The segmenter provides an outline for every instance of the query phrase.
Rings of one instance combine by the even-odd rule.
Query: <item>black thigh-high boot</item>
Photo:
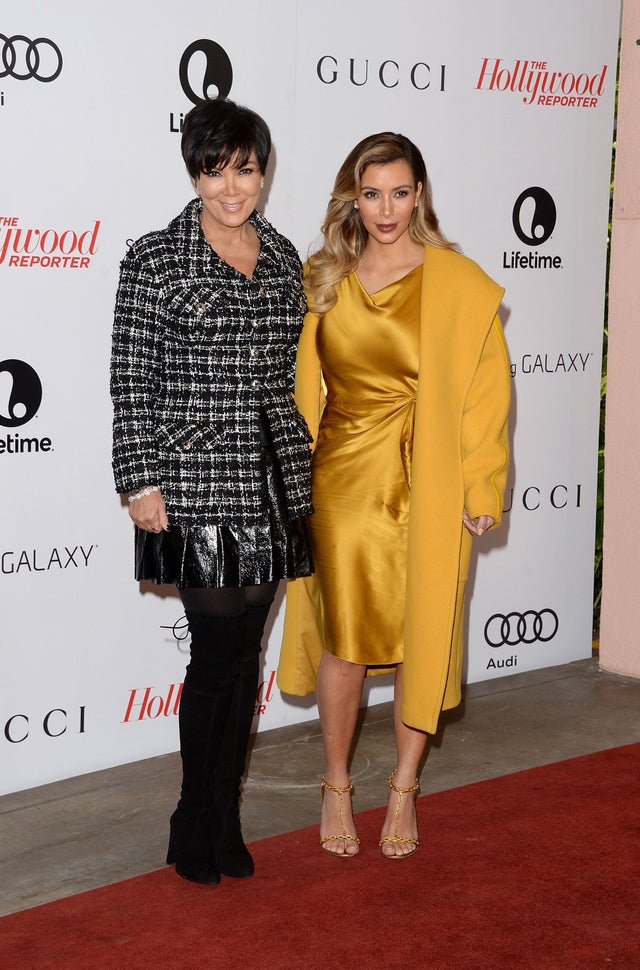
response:
[[[240,675],[234,689],[226,728],[219,754],[214,777],[214,816],[216,861],[220,872],[226,875],[240,878],[253,875],[254,863],[243,839],[239,814],[239,801],[241,781],[244,773],[247,748],[254,714],[259,674],[259,659],[262,635],[271,604],[263,606],[247,606],[246,630],[240,665]]]
[[[221,880],[215,854],[213,820],[214,775],[234,693],[240,672],[240,660],[243,647],[246,616],[210,616],[187,611],[191,638],[191,658],[186,670],[179,712],[180,745],[183,773],[180,802],[172,816],[167,863],[175,862],[177,873],[186,879],[213,886]]]

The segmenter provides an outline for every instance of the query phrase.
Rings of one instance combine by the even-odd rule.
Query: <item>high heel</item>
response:
[[[255,870],[254,861],[243,839],[238,809],[237,797],[236,801],[229,806],[226,816],[218,817],[216,827],[216,835],[214,844],[216,864],[220,872],[224,875],[236,878],[243,878],[252,876]]]
[[[347,834],[343,821],[343,795],[352,795],[354,788],[352,780],[350,778],[348,787],[343,788],[332,786],[323,776],[321,784],[321,796],[324,800],[324,795],[325,791],[329,791],[338,795],[338,821],[340,829],[340,834],[336,835],[330,835],[320,838],[321,848],[330,855],[339,858],[353,858],[358,853],[337,852],[326,848],[326,842],[333,841],[352,842],[359,846],[361,841],[357,836]]]
[[[190,661],[186,671],[179,711],[180,748],[183,772],[180,802],[171,818],[167,863],[175,865],[176,873],[183,878],[204,885],[214,886],[220,882],[222,868],[217,859],[214,809],[215,773],[222,741],[228,721],[234,688],[236,684],[245,626],[245,615],[225,617],[210,616],[187,611],[191,638]]]
[[[400,844],[409,844],[414,846],[409,852],[398,855],[387,855],[383,852],[382,854],[389,859],[405,859],[414,853],[420,844],[417,838],[402,837],[398,835],[398,831],[400,811],[404,795],[413,793],[415,798],[420,786],[417,778],[415,785],[405,788],[397,787],[392,781],[398,769],[394,769],[388,779],[388,788],[397,795],[393,832],[390,836],[383,837],[378,841],[381,848],[387,843]]]
[[[203,812],[194,822],[189,822],[182,817],[179,806],[170,818],[170,837],[166,860],[167,864],[175,864],[176,873],[184,879],[204,885],[214,886],[220,883],[220,873],[218,869],[212,845],[210,821]]]

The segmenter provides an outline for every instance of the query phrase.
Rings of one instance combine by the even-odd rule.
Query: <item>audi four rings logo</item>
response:
[[[505,646],[513,647],[519,644],[532,644],[536,642],[548,643],[556,634],[559,626],[558,616],[554,610],[547,608],[541,611],[511,612],[505,615],[501,614],[494,614],[487,620],[484,630],[484,636],[487,643],[494,648]]]
[[[225,50],[218,44],[212,40],[204,38],[192,42],[185,50],[181,58],[179,69],[180,83],[185,94],[195,105],[209,100],[227,97],[231,89],[233,77],[233,71],[230,59]],[[191,66],[195,55],[199,55],[196,60],[196,66]],[[200,73],[202,61],[204,55],[204,70]],[[198,70],[198,78],[193,76]]]
[[[530,246],[538,246],[547,241],[555,228],[557,213],[554,200],[547,190],[537,185],[524,190],[519,196],[514,206],[512,218],[514,231],[523,244]]]
[[[50,82],[55,80],[61,72],[63,64],[62,54],[58,46],[50,38],[40,37],[33,40],[23,35],[13,35],[9,37],[0,33],[0,43],[2,47],[0,56],[3,70],[0,71],[0,78],[9,77],[19,80],[27,80],[32,78],[42,82]]]

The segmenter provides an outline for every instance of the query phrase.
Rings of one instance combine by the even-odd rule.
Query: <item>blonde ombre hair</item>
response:
[[[457,250],[457,246],[445,239],[441,232],[428,189],[426,167],[419,149],[405,136],[390,131],[367,136],[353,148],[338,171],[322,228],[323,246],[310,256],[305,268],[304,285],[310,308],[317,313],[326,313],[336,303],[338,283],[356,268],[364,251],[368,237],[359,213],[354,204],[360,194],[364,171],[370,165],[383,165],[398,161],[405,161],[411,169],[415,188],[421,183],[422,189],[409,226],[410,237],[416,242],[441,248]]]

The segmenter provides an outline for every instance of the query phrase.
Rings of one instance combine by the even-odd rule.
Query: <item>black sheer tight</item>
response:
[[[186,587],[179,590],[183,605],[186,612],[213,617],[225,617],[238,616],[246,611],[247,607],[269,607],[273,601],[279,584],[278,580],[252,586],[240,587],[202,588]]]

